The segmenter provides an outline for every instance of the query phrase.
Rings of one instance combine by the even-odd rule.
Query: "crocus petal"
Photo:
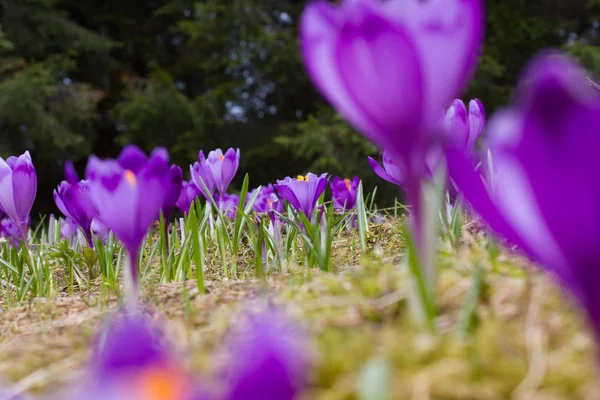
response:
[[[21,221],[15,221],[15,223],[19,223],[25,220],[29,215],[35,199],[37,190],[37,177],[35,169],[31,161],[31,157],[27,151],[24,155],[19,156],[14,166],[12,177],[14,202],[16,211]]]
[[[300,22],[301,50],[306,69],[318,88],[342,115],[379,147],[401,152],[409,151],[416,135],[400,135],[405,131],[413,131],[424,109],[420,98],[422,91],[422,79],[418,57],[413,43],[402,26],[391,24],[377,12],[377,3],[368,1],[346,1],[339,10],[327,3],[313,3],[307,6]]]
[[[426,100],[425,109],[433,113],[440,109],[445,109],[454,97],[463,89],[474,70],[483,38],[484,22],[483,2],[479,0],[441,0],[419,1],[393,1],[382,2],[388,12],[388,16],[395,19],[406,27],[411,33],[417,49],[418,56],[422,63],[423,73],[427,78],[424,82],[424,93]]]
[[[129,145],[124,147],[117,161],[123,169],[132,171],[136,175],[147,162],[148,160],[144,152],[138,147],[133,145]]]
[[[369,164],[372,170],[381,178],[391,183],[395,184],[399,186],[403,186],[402,182],[393,177],[385,170],[380,166],[380,164],[371,157],[368,157]]]
[[[469,139],[467,144],[467,148],[472,151],[477,141],[481,135],[485,126],[486,118],[485,110],[481,102],[478,99],[474,99],[469,102]]]
[[[300,202],[296,195],[289,186],[282,184],[273,185],[278,192],[281,197],[283,198],[295,208],[300,210],[302,207]]]
[[[563,55],[550,54],[539,57],[530,64],[522,79],[515,104],[490,120],[487,144],[493,157],[493,185],[491,197],[482,185],[476,186],[472,166],[459,165],[460,155],[453,151],[448,151],[448,164],[453,178],[465,197],[490,225],[496,231],[521,248],[559,278],[562,284],[580,301],[600,339],[600,297],[598,289],[600,281],[596,266],[600,253],[598,242],[600,235],[600,184],[596,184],[597,154],[600,138],[596,131],[600,125],[600,94],[585,83],[586,74],[574,61]]]
[[[465,105],[460,99],[455,99],[447,110],[445,118],[445,128],[450,140],[455,141],[459,145],[466,147],[470,139],[469,134],[469,115]]]

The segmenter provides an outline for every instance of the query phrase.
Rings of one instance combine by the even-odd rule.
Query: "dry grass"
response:
[[[354,399],[361,368],[371,358],[380,357],[389,361],[393,371],[393,398],[405,399],[596,399],[600,390],[596,381],[595,348],[576,311],[548,278],[518,256],[504,251],[494,266],[490,264],[483,234],[466,230],[457,250],[442,242],[439,253],[439,333],[431,336],[413,322],[407,300],[407,277],[401,265],[402,246],[400,222],[387,222],[371,229],[368,240],[373,255],[362,259],[350,235],[340,237],[334,244],[335,274],[295,267],[291,273],[271,276],[266,283],[251,279],[226,281],[215,271],[208,271],[207,295],[200,295],[192,282],[163,285],[152,283],[144,289],[145,311],[160,323],[183,361],[194,371],[209,373],[219,361],[215,353],[230,326],[250,304],[268,299],[302,322],[314,339],[311,384],[302,399]],[[103,299],[97,289],[80,296],[40,299],[4,310],[0,316],[0,373],[21,392],[42,393],[81,377],[94,333],[108,312],[119,308],[115,298]],[[463,303],[472,283],[475,264],[485,269],[483,290],[476,306],[476,324],[472,335],[458,335]]]

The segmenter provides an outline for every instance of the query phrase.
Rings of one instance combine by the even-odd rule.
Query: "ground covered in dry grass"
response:
[[[334,274],[293,266],[288,274],[269,275],[266,283],[257,279],[224,280],[216,270],[208,269],[206,282],[207,294],[199,294],[194,281],[166,284],[148,283],[144,288],[145,309],[166,332],[181,358],[193,371],[209,373],[224,361],[216,351],[231,325],[250,307],[266,301],[275,303],[300,322],[312,337],[311,362],[313,366],[310,384],[301,398],[308,399],[354,399],[365,374],[365,365],[383,365],[390,369],[390,388],[393,399],[598,399],[594,356],[596,349],[577,311],[548,278],[516,254],[505,248],[492,264],[488,250],[486,234],[465,227],[460,241],[454,248],[448,243],[439,243],[438,333],[431,334],[414,322],[407,299],[406,270],[402,263],[403,250],[400,220],[389,220],[383,224],[370,227],[368,237],[372,255],[362,257],[343,235],[334,242]],[[4,305],[0,319],[0,375],[21,391],[35,396],[76,379],[82,375],[94,334],[109,311],[118,309],[117,298],[104,296],[97,288],[75,295],[36,299],[21,305]]]

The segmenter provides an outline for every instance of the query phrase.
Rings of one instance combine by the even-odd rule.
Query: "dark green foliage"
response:
[[[334,113],[309,82],[299,57],[296,26],[305,1],[285,0],[0,0],[0,110],[0,156],[6,156],[30,149],[38,170],[40,184],[37,211],[55,211],[50,191],[62,177],[62,164],[72,158],[82,170],[89,152],[113,157],[124,143],[135,143],[148,150],[157,145],[167,146],[174,161],[187,170],[187,165],[195,160],[199,149],[235,146],[242,150],[241,170],[250,174],[252,186],[310,171],[363,177],[367,191],[379,184],[379,203],[388,203],[400,192],[371,174],[365,156],[377,154],[375,149]],[[486,0],[486,44],[477,70],[464,98],[480,97],[489,113],[508,101],[523,65],[537,52],[547,47],[563,48],[580,59],[595,74],[600,74],[599,25],[600,0],[528,0]],[[242,173],[234,184],[240,186]]]

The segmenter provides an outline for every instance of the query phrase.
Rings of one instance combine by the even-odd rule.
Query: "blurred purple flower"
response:
[[[393,178],[405,189],[413,215],[413,231],[419,243],[423,241],[421,185],[430,175],[428,160],[431,154],[436,154],[441,135],[440,116],[467,83],[476,63],[483,36],[484,20],[482,0],[387,1],[369,0],[343,0],[337,5],[326,2],[312,2],[306,7],[299,24],[301,54],[308,73],[319,90],[348,121],[380,149],[390,152],[401,175]]]
[[[63,181],[53,193],[54,199],[57,206],[67,219],[76,222],[81,228],[90,247],[94,247],[94,244],[91,229],[92,220],[97,217],[97,211],[91,198],[91,192],[87,181],[83,180],[80,182],[73,167],[72,163],[68,162],[65,166],[65,175],[69,181]]]
[[[314,83],[339,112],[381,149],[389,150],[402,165],[406,179],[419,179],[426,171],[424,161],[431,135],[437,129],[439,112],[445,108],[466,84],[476,62],[477,55],[483,36],[483,8],[480,0],[436,0],[425,2],[407,1],[344,0],[338,6],[325,2],[315,2],[307,5],[300,22],[301,52],[307,69]]]
[[[20,236],[18,228],[9,218],[3,218],[0,222],[0,236],[6,239],[10,246],[16,246],[16,247],[20,246]]]
[[[173,209],[176,205],[180,196],[182,190],[183,184],[182,172],[181,168],[173,164],[170,168],[169,178],[170,176],[169,182],[166,188],[166,192],[165,197],[162,208],[162,212],[165,220],[165,226],[167,226]]]
[[[483,131],[485,123],[485,111],[483,105],[477,98],[470,101],[468,111],[463,101],[456,98],[448,109],[445,116],[445,128],[450,140],[454,141],[458,147],[462,146],[468,154],[472,152],[477,141]]]
[[[312,212],[319,198],[327,187],[328,180],[326,172],[319,176],[309,172],[306,176],[300,176],[296,179],[287,177],[283,180],[278,180],[274,187],[282,198],[286,200],[297,210],[303,212],[306,217],[310,218]]]
[[[176,205],[182,213],[187,214],[189,211],[192,203],[195,202],[196,198],[200,195],[200,191],[196,185],[191,181],[183,181],[180,194],[178,199]]]
[[[254,204],[253,207],[254,212],[259,213],[266,213],[274,211],[281,213],[284,207],[284,202],[279,198],[273,185],[270,184],[266,186],[262,186]],[[254,194],[258,188],[248,193],[247,197],[248,201]]]
[[[223,196],[226,192],[228,187],[236,173],[239,165],[240,155],[239,149],[229,148],[224,155],[221,149],[217,149],[208,153],[208,158],[205,158],[203,151],[199,151],[199,162],[195,163],[191,168],[191,174],[192,180],[208,200],[209,198],[203,187],[202,182],[203,180],[211,196],[215,189]]]
[[[339,211],[345,211],[355,208],[360,180],[356,175],[351,181],[349,178],[343,179],[336,176],[330,184],[330,187],[332,191],[332,196],[334,204],[334,208]]]
[[[585,83],[586,72],[565,55],[547,54],[534,60],[525,71],[514,105],[498,113],[488,125],[487,146],[493,157],[492,179],[487,188],[480,175],[460,147],[448,148],[447,156],[450,175],[465,198],[492,228],[555,274],[566,288],[570,290],[585,309],[598,339],[600,339],[600,276],[597,265],[600,254],[600,184],[597,178],[597,150],[600,146],[600,93]]]
[[[179,366],[163,343],[158,332],[152,326],[148,319],[138,314],[118,316],[110,322],[101,334],[94,350],[90,364],[91,370],[86,380],[76,388],[72,389],[67,398],[71,399],[116,400],[139,399],[144,400],[195,400],[193,385],[187,374]]]
[[[383,167],[376,161],[372,157],[368,157],[369,164],[373,171],[381,178],[389,182],[397,185],[403,188],[403,184],[405,176],[405,171],[404,171],[401,163],[397,163],[389,152],[384,151],[382,157],[382,161]]]
[[[239,202],[239,195],[232,195],[226,194],[222,195],[218,194],[215,194],[215,202],[219,205],[219,209],[221,213],[232,219],[236,217],[237,213],[237,209]]]
[[[133,301],[132,296],[137,296],[137,255],[144,237],[152,223],[158,219],[160,210],[164,203],[167,189],[170,181],[170,168],[168,162],[168,154],[164,148],[156,148],[148,159],[139,148],[130,145],[124,148],[117,160],[101,160],[94,156],[89,159],[86,172],[86,176],[88,180],[93,202],[98,210],[100,222],[113,231],[116,237],[121,241],[128,251],[131,269],[132,288],[129,288],[128,300]]]
[[[36,196],[37,186],[37,176],[29,152],[27,151],[18,157],[11,156],[5,160],[0,157],[0,209],[6,213],[16,226],[22,239],[27,243],[27,236],[29,215]]]
[[[226,348],[231,358],[226,374],[229,390],[226,400],[256,400],[261,399],[284,400],[292,400],[306,382],[309,364],[307,353],[308,347],[306,338],[300,330],[279,311],[274,308],[255,315],[250,315],[248,321],[239,328],[229,339],[226,343]]]

